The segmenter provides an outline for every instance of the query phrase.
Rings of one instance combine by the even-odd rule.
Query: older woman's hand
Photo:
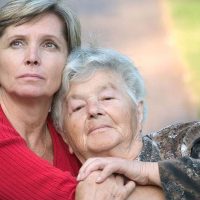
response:
[[[81,168],[79,172],[79,174],[77,178],[79,180],[83,180],[92,172],[96,170],[102,170],[102,171],[99,175],[96,180],[97,184],[102,182],[108,177],[112,174],[115,173],[121,174],[134,181],[141,185],[154,185],[161,186],[159,171],[157,162],[143,162],[135,160],[129,160],[120,158],[112,157],[99,157],[97,158],[91,158],[86,161]]]
[[[113,175],[109,177],[102,183],[96,183],[96,179],[99,175],[99,171],[95,172],[93,172],[83,181],[79,182],[79,183],[76,190],[76,195],[75,199],[78,200],[126,200],[133,191],[135,187],[135,183],[133,181],[129,181],[125,183],[124,182],[124,178],[119,176],[113,176]]]

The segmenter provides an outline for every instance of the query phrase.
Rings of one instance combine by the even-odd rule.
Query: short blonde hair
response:
[[[6,4],[2,7],[0,9],[0,37],[3,35],[6,28],[11,25],[16,24],[16,25],[24,23],[44,14],[50,12],[48,13],[53,13],[55,14],[63,21],[64,25],[64,35],[66,39],[68,46],[68,50],[70,53],[72,49],[81,45],[81,29],[79,20],[69,7],[63,5],[61,1],[55,0],[11,0]]]

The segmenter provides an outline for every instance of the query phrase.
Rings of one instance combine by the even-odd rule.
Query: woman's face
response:
[[[134,142],[138,133],[139,114],[138,106],[136,106],[127,94],[125,90],[124,83],[121,77],[116,73],[109,71],[98,70],[97,72],[88,79],[84,81],[75,81],[71,83],[69,92],[64,103],[64,110],[65,114],[64,119],[64,128],[66,132],[68,143],[81,161],[83,162],[88,158],[94,156],[117,156],[119,152],[121,157],[125,156],[125,154],[129,154],[134,144]]]
[[[26,97],[51,97],[58,89],[60,85],[62,71],[65,64],[68,53],[67,50],[67,43],[63,34],[63,23],[59,17],[52,13],[48,13],[28,22],[17,26],[13,25],[7,27],[4,34],[0,39],[0,85],[5,92],[19,96]]]

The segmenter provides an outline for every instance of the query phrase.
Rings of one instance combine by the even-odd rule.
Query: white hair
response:
[[[52,112],[52,116],[56,127],[61,133],[63,130],[63,119],[64,117],[62,112],[63,110],[63,103],[66,96],[69,90],[69,86],[71,81],[84,79],[88,77],[98,70],[109,70],[114,72],[120,75],[125,84],[125,90],[130,97],[134,103],[138,104],[139,102],[143,102],[144,108],[143,113],[144,117],[146,115],[145,92],[144,82],[138,70],[133,63],[128,57],[121,54],[113,50],[109,49],[98,48],[92,47],[85,48],[81,48],[74,50],[68,58],[68,62],[64,69],[61,87],[56,96],[53,103]]]

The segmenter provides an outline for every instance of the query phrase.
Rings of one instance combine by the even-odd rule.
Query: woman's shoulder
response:
[[[20,140],[24,141],[17,131],[16,131],[7,118],[5,114],[2,109],[1,104],[0,107],[0,139],[2,143],[2,140],[18,139],[22,139]]]
[[[200,148],[200,121],[192,121],[194,122],[180,123],[174,124],[164,128],[156,132],[149,134],[150,138],[157,143],[157,145],[160,151],[161,156],[165,159],[179,158],[185,156],[193,156],[191,157],[199,156]]]

